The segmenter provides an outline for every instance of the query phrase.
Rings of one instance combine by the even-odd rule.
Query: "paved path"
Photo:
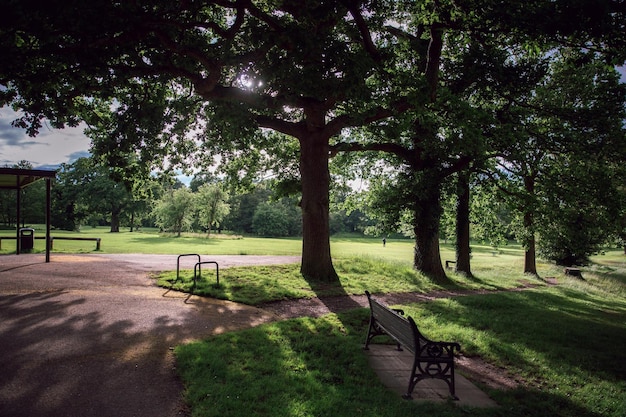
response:
[[[45,264],[43,255],[0,255],[0,416],[48,416],[114,417],[137,416],[167,417],[188,415],[181,398],[182,387],[175,375],[172,347],[184,342],[231,330],[253,326],[277,319],[272,314],[262,310],[233,303],[192,297],[186,302],[187,295],[169,292],[155,286],[145,271],[176,270],[176,256],[126,255],[53,255],[51,263]],[[221,267],[248,264],[294,262],[294,257],[219,256],[210,258],[219,262]]]

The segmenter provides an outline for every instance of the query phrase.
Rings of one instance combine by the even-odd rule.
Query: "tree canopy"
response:
[[[484,152],[491,119],[483,119],[484,109],[467,106],[470,88],[513,88],[526,74],[516,69],[491,85],[493,56],[509,63],[519,50],[542,53],[561,45],[582,48],[612,64],[624,62],[624,4],[620,1],[578,0],[574,8],[568,0],[462,1],[345,0],[341,1],[284,0],[280,1],[227,0],[174,2],[163,0],[131,2],[52,0],[43,4],[29,0],[10,0],[4,3],[0,33],[0,102],[25,111],[15,124],[36,135],[45,118],[56,127],[87,121],[95,153],[104,155],[120,176],[144,173],[156,166],[211,164],[216,153],[224,160],[243,159],[255,164],[263,153],[288,148],[261,129],[277,131],[298,143],[292,158],[298,161],[303,227],[302,274],[308,278],[331,280],[337,279],[329,253],[329,157],[343,151],[378,150],[390,152],[412,167],[407,174],[412,186],[426,177],[434,185],[427,190],[436,194],[442,176],[466,164],[474,156]],[[376,123],[383,139],[355,145],[347,130]],[[430,268],[420,261],[423,248],[417,244],[416,266]],[[437,230],[429,230],[424,243],[432,242]],[[489,53],[471,59],[488,45]],[[443,130],[448,141],[439,140]]]

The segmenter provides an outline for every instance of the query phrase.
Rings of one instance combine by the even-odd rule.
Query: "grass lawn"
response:
[[[367,309],[359,309],[340,314],[331,314],[318,319],[304,318],[278,322],[243,331],[225,334],[176,348],[178,369],[186,385],[186,396],[195,416],[375,416],[390,417],[424,415],[449,416],[543,416],[623,417],[626,404],[626,267],[623,261],[621,266],[600,274],[586,272],[584,281],[559,275],[559,286],[544,286],[529,290],[465,296],[401,306],[410,315],[415,318],[422,331],[431,338],[459,341],[464,356],[478,356],[517,377],[524,383],[514,390],[483,389],[501,405],[495,409],[463,409],[451,404],[420,404],[406,401],[389,393],[369,367],[362,347],[368,323]],[[387,284],[379,282],[381,292],[397,289],[395,280],[387,279]]]
[[[186,387],[186,397],[194,416],[380,416],[502,416],[623,417],[626,403],[626,256],[620,250],[593,257],[593,265],[583,268],[583,280],[563,275],[562,269],[541,261],[537,264],[542,278],[555,277],[559,285],[549,286],[543,279],[521,275],[524,254],[519,246],[508,246],[494,254],[492,248],[475,245],[473,249],[473,279],[451,274],[447,289],[508,289],[533,283],[534,288],[521,291],[490,292],[400,306],[419,323],[420,328],[429,338],[459,341],[464,356],[477,356],[519,378],[521,387],[511,390],[499,390],[482,387],[501,407],[493,409],[463,409],[452,404],[422,404],[405,401],[387,391],[367,364],[367,359],[361,348],[367,331],[368,311],[364,308],[317,318],[302,318],[272,323],[176,347],[177,368]],[[374,293],[411,291],[426,292],[442,289],[411,269],[412,242],[390,240],[384,249],[378,239],[343,238],[332,238],[333,254],[342,285],[336,287],[307,282],[300,277],[297,265],[233,268],[220,271],[220,288],[215,287],[209,271],[200,280],[194,292],[255,305],[275,299],[307,297],[323,294],[360,293],[367,289]],[[123,252],[227,254],[299,254],[301,241],[294,239],[219,238],[207,240],[200,236],[164,238],[153,232],[111,234],[101,229],[87,229],[79,235],[102,237],[102,252]],[[191,271],[184,271],[176,286],[185,291],[191,287]],[[442,245],[442,259],[453,259],[453,245]],[[161,285],[169,286],[176,272],[157,277]],[[91,242],[82,242],[79,251],[92,252]],[[73,251],[60,247],[69,241],[59,241],[59,251]]]
[[[333,314],[318,319],[302,318],[264,325],[253,329],[226,334],[176,348],[178,368],[187,386],[187,397],[195,416],[323,416],[406,416],[425,415],[448,416],[601,416],[622,417],[626,404],[626,355],[623,350],[626,345],[626,302],[623,295],[609,294],[593,280],[584,284],[564,278],[560,286],[517,292],[476,295],[403,306],[408,314],[416,318],[423,332],[433,338],[460,341],[464,356],[477,355],[519,377],[525,383],[515,390],[496,390],[484,388],[501,406],[496,409],[462,409],[450,404],[415,404],[390,394],[380,383],[371,369],[361,348],[366,333],[368,316],[367,310],[360,309],[337,315]]]
[[[221,235],[213,235],[208,240],[204,234],[184,234],[180,237],[160,234],[154,229],[143,229],[138,232],[131,232],[124,230],[118,233],[110,233],[108,228],[102,227],[93,228],[85,227],[79,232],[72,232],[57,230],[50,231],[52,237],[64,237],[101,238],[101,251],[95,252],[96,242],[63,240],[54,241],[54,253],[138,253],[171,254],[194,253],[207,254],[258,255],[262,254],[277,255],[299,255],[301,251],[301,241],[297,239],[266,239]],[[2,248],[0,254],[14,253],[16,240],[2,241]],[[45,251],[45,240],[35,239],[35,251],[41,252]],[[45,237],[45,230],[36,228],[35,237]],[[14,231],[0,231],[0,236],[15,236]]]

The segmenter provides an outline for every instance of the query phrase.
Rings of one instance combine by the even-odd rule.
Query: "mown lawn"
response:
[[[581,283],[561,276],[559,286],[520,291],[466,296],[401,306],[407,313],[415,318],[424,333],[435,339],[455,340],[461,343],[463,355],[478,356],[518,377],[524,383],[515,390],[496,390],[482,387],[501,406],[495,409],[463,409],[452,404],[424,404],[408,402],[387,391],[370,368],[362,348],[368,321],[367,309],[359,309],[340,314],[330,314],[319,319],[302,318],[272,323],[248,330],[224,334],[176,348],[178,369],[186,385],[186,397],[195,416],[347,416],[406,416],[425,415],[448,416],[543,416],[623,417],[626,404],[626,303],[623,291],[621,295],[608,292],[594,279]]]
[[[541,272],[557,279],[558,286],[548,285],[544,279],[521,275],[521,253],[496,254],[475,252],[473,280],[452,274],[448,288],[504,290],[531,284],[533,288],[516,291],[502,291],[440,299],[429,302],[399,306],[415,319],[423,332],[431,338],[459,341],[464,356],[476,356],[517,377],[523,383],[515,390],[498,390],[481,387],[501,406],[495,409],[463,409],[453,404],[422,404],[405,401],[386,390],[369,367],[362,347],[368,323],[368,310],[360,309],[315,319],[301,318],[264,325],[253,329],[221,335],[177,348],[178,368],[185,383],[187,399],[195,416],[355,416],[404,416],[425,415],[448,416],[554,416],[623,417],[626,403],[626,260],[617,252],[596,258],[596,264],[583,269],[584,280],[564,276],[561,269],[542,263]],[[400,261],[388,262],[375,257],[340,258],[335,263],[343,285],[335,288],[308,283],[299,277],[296,265],[259,268],[234,268],[222,279],[223,285],[216,288],[203,278],[196,290],[212,296],[256,304],[272,299],[306,297],[322,294],[361,293],[365,289],[378,293],[405,291],[428,292],[439,288]],[[164,275],[162,284],[169,285]]]

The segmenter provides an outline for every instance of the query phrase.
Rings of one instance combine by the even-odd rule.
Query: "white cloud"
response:
[[[90,140],[83,134],[84,126],[80,126],[76,128],[54,129],[48,125],[44,125],[36,137],[29,137],[23,129],[13,127],[10,123],[20,115],[8,107],[2,107],[0,111],[0,166],[12,166],[23,160],[30,162],[35,168],[54,167],[62,163],[70,163],[81,157],[89,155]]]

